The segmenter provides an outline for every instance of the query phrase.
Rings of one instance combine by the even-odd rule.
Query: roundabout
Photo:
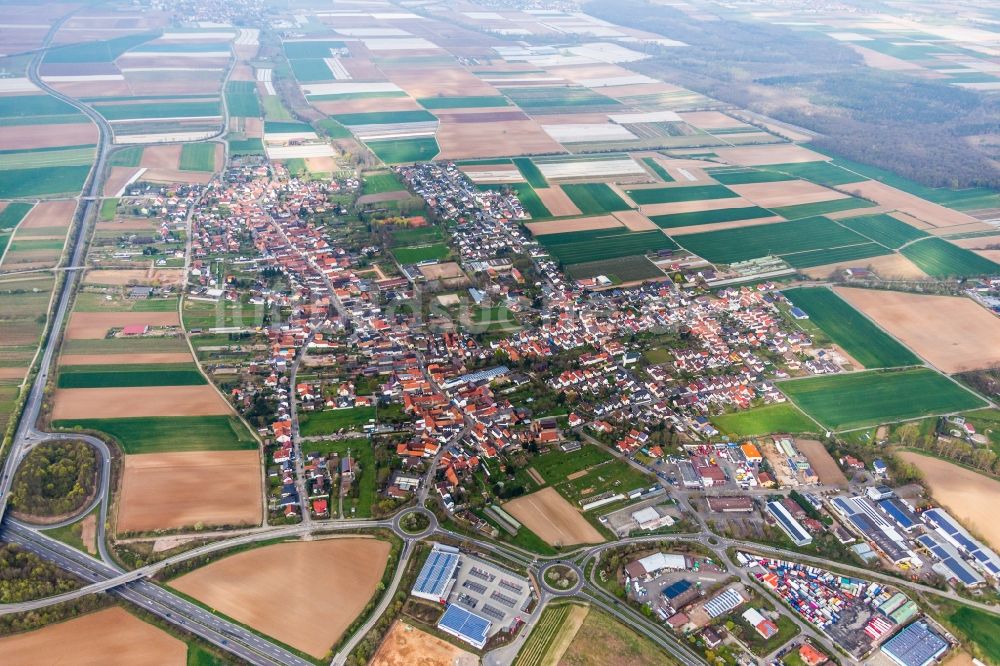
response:
[[[438,528],[438,522],[436,517],[430,510],[420,507],[416,507],[404,511],[396,515],[392,521],[392,527],[394,532],[403,539],[421,539],[427,537]]]
[[[582,589],[584,582],[584,575],[582,569],[573,563],[566,561],[553,561],[545,564],[539,571],[539,580],[545,591],[555,596],[574,596]]]

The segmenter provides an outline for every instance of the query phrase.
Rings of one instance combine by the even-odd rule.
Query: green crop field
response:
[[[18,202],[10,202],[0,213],[0,231],[12,229],[17,226],[32,208],[34,204]]]
[[[54,427],[68,429],[76,427],[106,433],[118,441],[125,453],[130,454],[215,450],[252,450],[258,447],[257,442],[241,421],[234,417],[221,416],[147,417],[103,419],[58,420],[53,423]]]
[[[696,185],[694,186],[669,187],[642,189],[629,189],[625,191],[638,205],[720,199],[729,198],[736,198],[738,195],[722,185]]]
[[[159,43],[149,44],[140,49],[143,51],[161,53],[201,53],[228,52],[230,49],[230,42],[179,42],[175,43]]]
[[[772,212],[766,209],[755,206],[750,207],[710,210],[652,216],[649,219],[662,228],[675,228],[713,224],[723,222],[763,218],[773,216]]]
[[[333,139],[348,138],[352,136],[349,130],[339,123],[330,118],[326,118],[315,121],[315,128],[323,133],[328,137]],[[436,155],[436,146],[434,153]]]
[[[816,424],[792,404],[786,402],[754,408],[749,410],[715,416],[711,418],[712,423],[722,432],[734,437],[748,437],[779,433],[787,433],[791,434],[815,432],[820,429]]]
[[[156,119],[161,118],[193,118],[216,117],[221,116],[221,107],[219,101],[198,101],[196,102],[169,102],[125,104],[95,104],[94,108],[108,120]]]
[[[459,96],[457,97],[440,97],[418,98],[417,102],[426,109],[450,109],[473,108],[485,108],[510,106],[509,100],[502,96]]]
[[[77,122],[90,122],[76,108],[67,103],[44,94],[33,95],[0,96],[0,125],[3,119],[18,118],[25,118],[32,119],[45,116],[81,116]]]
[[[563,86],[555,87],[539,87],[504,88],[502,92],[521,108],[530,111],[537,111],[541,109],[556,111],[563,108],[584,107],[611,107],[620,106],[621,102],[595,92],[588,88]]]
[[[262,140],[258,138],[240,139],[235,139],[229,138],[228,142],[230,154],[234,156],[249,155],[264,155],[264,149]]]
[[[137,167],[140,165],[144,150],[144,146],[129,146],[117,150],[109,159],[110,166]]]
[[[939,238],[929,238],[901,248],[900,252],[931,277],[964,277],[990,274],[995,275],[1000,274],[1000,265],[969,250],[959,247]]]
[[[22,238],[22,234],[18,232],[18,239],[10,245],[10,252],[17,252],[47,251],[56,250],[61,250],[64,245],[64,240],[60,239],[40,239],[38,240]]]
[[[747,227],[742,227],[678,236],[679,242],[688,250],[712,262],[727,264],[770,255],[784,256],[792,253],[827,249],[866,243],[866,239],[824,217],[814,217],[795,221]]]
[[[966,606],[962,606],[948,617],[949,621],[969,640],[979,648],[990,663],[1000,663],[1000,618],[989,613]]]
[[[96,388],[119,387],[176,386],[190,386],[207,384],[206,380],[192,363],[172,364],[93,365],[64,366],[59,369],[58,388]]]
[[[515,192],[525,211],[530,215],[533,220],[539,220],[551,217],[551,213],[545,206],[531,185],[527,183],[513,183],[504,185],[494,184],[477,185],[480,190],[499,190],[505,188],[511,189]]]
[[[793,304],[806,312],[810,317],[810,321],[816,325],[837,344],[866,368],[883,368],[921,364],[920,358],[879,328],[831,290],[823,287],[789,289],[783,293]]]
[[[331,57],[333,50],[339,50],[345,48],[346,44],[342,41],[324,40],[308,41],[287,41],[282,44],[285,54],[288,59],[321,59]]]
[[[175,353],[189,351],[182,337],[150,337],[148,338],[136,338],[81,340],[66,340],[62,346],[62,353],[70,355],[79,354],[102,354],[111,355],[145,353]],[[89,308],[85,309],[75,306],[79,311],[93,311]]]
[[[280,97],[276,95],[265,95],[260,98],[260,101],[265,119],[273,121],[292,121],[294,119],[290,112],[282,105]]]
[[[215,168],[216,143],[196,143],[194,144],[184,144],[182,150],[179,162],[179,169],[185,171],[214,172]]]
[[[793,220],[847,210],[875,207],[877,205],[869,201],[852,197],[839,199],[781,207],[772,208],[775,213],[788,219]]]
[[[859,244],[827,249],[820,249],[783,255],[782,258],[790,265],[795,268],[802,269],[836,263],[854,262],[858,265],[864,266],[864,259],[891,254],[890,250],[874,242],[868,242]]]
[[[264,134],[276,134],[299,133],[305,133],[314,131],[312,126],[306,123],[291,121],[281,121],[265,120],[264,127]]]
[[[324,81],[330,81],[334,79],[333,75],[326,62],[322,59],[292,59],[289,62],[295,77],[300,83],[310,83]]]
[[[107,40],[87,42],[52,48],[45,54],[44,63],[75,63],[112,62],[128,50],[158,37],[160,33],[144,33],[135,35],[130,35]]]
[[[0,170],[0,198],[13,198],[57,194],[79,194],[92,167],[87,165]]]
[[[399,181],[393,172],[380,172],[378,173],[367,173],[362,175],[362,194],[365,195],[404,190],[406,189]]]
[[[630,206],[605,183],[584,183],[580,184],[565,184],[561,186],[563,190],[584,215],[600,214],[617,211],[630,210]]]
[[[230,116],[241,117],[251,117],[256,118],[261,116],[261,109],[257,96],[256,83],[251,81],[229,81],[226,86],[226,96],[227,110]]]
[[[652,157],[646,157],[641,159],[651,171],[652,170],[663,182],[674,182],[674,180],[666,169]]]
[[[758,167],[759,170],[785,174],[811,181],[818,184],[828,186],[835,186],[865,180],[867,179],[826,161],[770,165]]]
[[[540,170],[529,158],[513,158],[512,162],[531,187],[536,188],[547,188],[549,184]]]
[[[777,182],[781,181],[794,180],[795,176],[768,171],[745,168],[708,170],[710,176],[721,184],[728,185],[736,185],[769,182]]]
[[[392,164],[427,161],[433,159],[438,153],[440,149],[434,137],[420,137],[415,138],[392,140],[394,139],[369,141],[365,144],[385,163]]]
[[[358,126],[382,124],[397,124],[435,121],[437,117],[425,110],[411,110],[409,111],[388,111],[360,113],[337,114],[332,116],[336,121],[346,126]]]
[[[921,238],[929,237],[927,233],[911,226],[887,214],[877,214],[864,216],[840,219],[839,223],[890,249],[897,249],[908,242]]]
[[[575,279],[589,278],[603,275],[617,284],[664,277],[664,273],[644,256],[636,255],[573,264],[565,268],[567,275]]]
[[[375,407],[353,407],[355,408],[320,411],[300,414],[300,429],[302,436],[316,436],[333,434],[343,429],[360,431],[363,426],[368,424],[370,420],[375,418]]]
[[[25,169],[85,165],[92,164],[95,152],[94,145],[40,149],[24,151],[0,151],[0,170]]]
[[[637,255],[642,255],[662,249],[672,249],[677,246],[666,236],[659,231],[635,232],[620,228],[602,229],[551,234],[535,237],[549,253],[565,265]]]
[[[802,409],[827,427],[837,430],[850,429],[920,417],[976,409],[987,405],[984,401],[947,378],[927,368],[913,368],[904,370],[866,372],[818,376],[781,382],[778,387]]]
[[[449,251],[448,246],[440,242],[426,246],[393,248],[392,253],[400,264],[413,264],[428,260],[442,260],[448,257]]]

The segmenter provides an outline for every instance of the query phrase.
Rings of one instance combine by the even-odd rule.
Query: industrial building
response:
[[[689,560],[685,555],[669,553],[657,552],[629,563],[624,567],[629,578],[638,579],[655,576],[666,570],[682,571],[689,568]]]
[[[482,649],[485,645],[488,638],[492,623],[488,620],[456,605],[450,605],[440,619],[437,627],[442,630],[472,645],[478,649]]]
[[[954,546],[961,552],[972,559],[973,563],[982,571],[995,580],[1000,579],[1000,556],[981,542],[976,539],[945,511],[939,507],[922,512],[922,519],[929,526],[935,529],[936,533],[946,541]]]
[[[439,603],[445,603],[455,582],[455,574],[459,565],[459,549],[436,543],[420,571],[411,592],[413,596]]]
[[[935,661],[948,650],[949,643],[930,629],[926,622],[918,621],[909,625],[883,644],[881,650],[883,654],[900,666],[927,666]]]
[[[768,511],[774,518],[777,524],[786,534],[792,541],[796,545],[801,547],[807,545],[812,542],[812,537],[794,517],[790,514],[785,506],[780,501],[770,501],[766,506]]]
[[[723,615],[735,609],[745,601],[742,595],[734,588],[727,588],[711,599],[704,604],[704,609],[710,618],[715,618]]]
[[[954,580],[968,587],[977,587],[985,584],[985,578],[975,569],[963,559],[957,548],[933,532],[921,535],[916,539],[917,543],[927,549],[937,561],[931,566],[934,571],[948,580]]]

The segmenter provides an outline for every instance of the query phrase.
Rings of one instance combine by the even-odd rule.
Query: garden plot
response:
[[[545,178],[549,180],[564,180],[586,178],[608,178],[646,175],[646,171],[636,162],[629,157],[611,159],[586,159],[547,162],[535,162]]]
[[[606,141],[610,142],[639,140],[637,136],[624,127],[611,123],[594,124],[590,123],[581,123],[579,124],[541,125],[545,132],[555,140],[563,144],[572,143],[588,143]]]

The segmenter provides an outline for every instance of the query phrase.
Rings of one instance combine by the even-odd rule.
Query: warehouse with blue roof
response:
[[[927,666],[935,661],[948,650],[949,644],[946,640],[934,633],[924,620],[910,624],[885,643],[881,648],[883,654],[900,666]]]
[[[445,603],[454,584],[456,579],[455,575],[460,563],[459,553],[458,549],[436,543],[424,564],[411,591],[414,596],[438,603]]]
[[[447,607],[438,624],[438,628],[480,649],[484,647],[487,640],[492,623],[488,620],[457,605],[452,604]]]

